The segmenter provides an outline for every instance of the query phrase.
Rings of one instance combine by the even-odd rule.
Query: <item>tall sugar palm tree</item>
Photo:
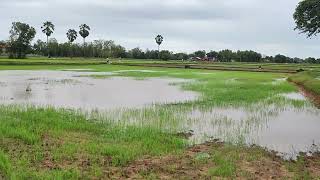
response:
[[[76,30],[72,29],[69,29],[67,33],[66,34],[70,44],[72,45],[72,43],[76,40],[78,35]],[[72,54],[71,57],[73,56]]]
[[[89,36],[90,32],[88,31],[92,30],[90,28],[87,24],[83,24],[79,26],[80,29],[79,34],[82,36],[83,40],[83,55],[85,58],[85,38]]]
[[[55,27],[53,23],[49,21],[46,21],[46,23],[45,21],[41,27],[43,33],[46,34],[47,38],[47,49],[48,57],[50,57],[49,50],[49,45],[48,47],[49,43],[48,45],[49,41],[49,37],[51,36],[55,29]]]
[[[85,38],[89,36],[90,32],[89,31],[91,30],[89,26],[85,24],[83,24],[79,26],[80,30],[79,33],[83,38],[83,42],[85,45]]]
[[[157,35],[155,39],[157,44],[158,44],[158,57],[160,60],[160,45],[162,44],[163,40],[164,39],[162,35]]]
[[[67,37],[70,43],[72,43],[76,40],[78,35],[77,36],[77,31],[76,31],[73,29],[69,29],[66,35],[67,35]]]

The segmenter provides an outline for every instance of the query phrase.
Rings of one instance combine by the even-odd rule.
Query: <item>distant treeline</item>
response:
[[[110,40],[97,40],[83,44],[69,43],[70,42],[62,43],[58,43],[57,39],[52,38],[48,42],[48,48],[47,43],[41,40],[36,41],[28,50],[28,54],[32,54],[42,56],[47,56],[48,54],[52,57],[76,57],[99,58],[121,58],[144,59],[158,59],[159,55],[157,50],[143,50],[138,47],[127,51],[126,48]],[[320,63],[320,59],[312,58],[312,57],[304,59],[296,58],[291,58],[283,55],[269,56],[263,56],[259,53],[252,51],[231,51],[233,50],[228,50],[214,51],[207,52],[203,50],[192,53],[176,53],[166,50],[160,51],[160,60],[183,60],[194,59],[225,62],[263,62],[286,63]],[[5,51],[6,43],[5,41],[0,41],[0,54],[4,55]]]

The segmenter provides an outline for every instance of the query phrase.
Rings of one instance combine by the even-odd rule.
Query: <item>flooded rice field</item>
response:
[[[168,79],[154,78],[146,80],[135,80],[131,78],[117,77],[102,79],[97,79],[81,76],[98,75],[110,75],[114,73],[57,71],[0,71],[0,102],[4,104],[28,104],[46,106],[52,106],[62,108],[72,108],[90,110],[98,109],[99,110],[113,109],[140,108],[149,105],[154,104],[175,103],[194,100],[198,97],[198,93],[192,92],[182,91],[179,87],[170,85],[172,83],[183,82],[178,79]]]
[[[216,139],[233,143],[244,143],[250,145],[258,145],[277,152],[285,158],[294,158],[301,152],[311,153],[319,150],[320,142],[320,110],[310,104],[302,94],[298,93],[278,94],[289,101],[300,101],[307,102],[301,107],[295,107],[289,103],[284,105],[265,104],[261,102],[249,107],[216,107],[200,108],[196,105],[182,106],[176,103],[195,101],[200,97],[199,93],[183,90],[175,84],[193,82],[184,79],[162,78],[151,78],[143,80],[136,80],[132,78],[120,77],[111,77],[104,79],[96,79],[86,76],[95,75],[115,75],[122,72],[131,72],[127,70],[111,72],[88,72],[90,69],[79,69],[78,72],[72,71],[0,71],[0,104],[30,104],[40,106],[50,106],[66,108],[82,109],[86,112],[93,111],[99,116],[118,123],[155,126],[175,132],[187,132],[191,135],[189,139],[190,143],[202,143],[209,140]],[[228,79],[225,84],[236,83],[237,79]],[[285,78],[275,80],[276,84],[285,82]],[[160,106],[163,104],[177,104],[170,106]],[[141,71],[151,73],[158,71]]]
[[[320,133],[319,129],[320,121],[320,112],[318,109],[308,108],[296,108],[289,106],[284,107],[268,106],[258,106],[250,109],[246,108],[216,108],[208,111],[194,110],[186,115],[186,122],[185,129],[189,128],[194,134],[190,139],[196,143],[205,141],[209,139],[221,139],[228,142],[239,143],[243,143],[251,145],[258,145],[277,152],[286,159],[295,158],[301,152],[312,153],[320,150]]]

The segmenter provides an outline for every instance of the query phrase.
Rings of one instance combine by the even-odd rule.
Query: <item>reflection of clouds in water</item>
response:
[[[169,85],[173,83],[183,83],[187,80],[179,79],[150,78],[146,80],[138,81],[131,78],[119,77],[115,77],[104,79],[97,79],[82,76],[99,75],[110,75],[110,72],[82,72],[60,71],[0,71],[0,80],[5,80],[7,83],[7,87],[0,87],[2,96],[10,98],[14,98],[14,101],[2,101],[6,104],[10,103],[23,104],[27,103],[35,105],[50,105],[55,107],[74,108],[81,108],[91,110],[97,108],[101,110],[116,108],[130,108],[143,107],[155,103],[174,103],[195,100],[198,96],[197,92],[183,91],[178,87]],[[27,87],[31,88],[31,92],[26,92]]]
[[[5,82],[0,82],[0,87],[4,87],[7,86]]]
[[[197,143],[201,143],[211,139],[220,139],[228,142],[237,143],[256,144],[281,153],[285,156],[295,157],[298,154],[294,152],[308,152],[313,143],[320,144],[320,132],[318,127],[320,127],[320,110],[310,107],[306,107],[299,109],[292,107],[258,106],[250,109],[242,108],[215,108],[209,111],[203,111],[196,109],[186,115],[187,121],[183,125],[186,130],[194,130],[194,135],[191,139],[192,142]]]
[[[193,135],[190,139],[190,143],[201,143],[215,139],[220,139],[226,142],[237,143],[242,143],[250,145],[255,144],[278,152],[285,158],[295,158],[299,152],[308,152],[315,148],[311,144],[320,144],[320,110],[315,108],[307,103],[304,107],[298,108],[287,106],[265,105],[261,103],[250,107],[234,108],[230,107],[222,108],[204,109],[176,106],[166,106],[162,107],[156,106],[138,110],[124,110],[108,111],[103,114],[100,111],[99,115],[105,118],[121,124],[132,124],[144,126],[155,126],[171,132],[188,132],[192,129]]]
[[[305,101],[306,99],[306,97],[302,94],[301,93],[297,93],[293,92],[293,93],[282,94],[280,95],[288,99],[292,100],[296,100]]]

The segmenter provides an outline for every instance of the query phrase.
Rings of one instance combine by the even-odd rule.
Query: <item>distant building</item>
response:
[[[4,52],[6,52],[7,47],[8,48],[6,44],[0,44],[0,51],[1,53],[0,54]]]
[[[214,61],[218,60],[214,57],[210,57],[206,56],[202,58],[200,57],[192,57],[191,60],[196,61]]]

